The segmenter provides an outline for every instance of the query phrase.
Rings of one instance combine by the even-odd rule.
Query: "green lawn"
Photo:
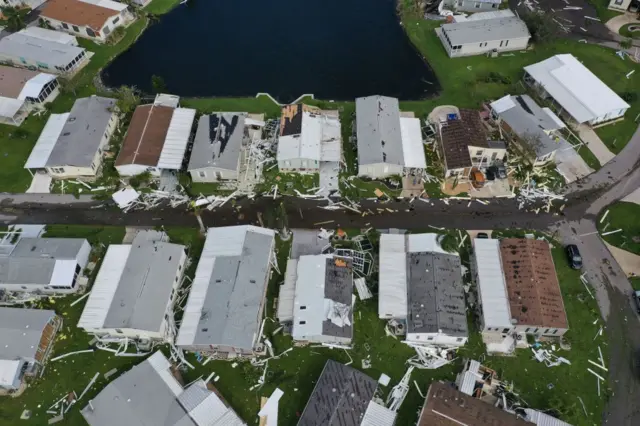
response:
[[[183,106],[197,109],[200,113],[209,113],[217,111],[239,111],[253,113],[266,113],[267,118],[277,118],[280,114],[280,107],[267,96],[261,96],[254,98],[187,98],[180,100]]]
[[[628,202],[617,202],[601,212],[597,224],[598,230],[602,233],[621,229],[624,231],[601,237],[607,242],[614,246],[636,254],[640,254],[640,221],[637,220],[640,213],[640,205]],[[599,222],[606,212],[609,211],[603,222]],[[637,241],[633,240],[637,237]]]
[[[604,23],[613,18],[623,13],[619,12],[608,9],[608,6],[610,2],[609,0],[588,0],[588,3],[595,7],[597,14],[598,18]]]
[[[121,227],[110,226],[100,227],[81,225],[47,225],[45,234],[42,237],[73,238],[86,238],[92,245],[99,244],[121,244],[125,234],[125,229]]]
[[[158,15],[166,14],[179,4],[181,0],[154,0],[143,8],[144,11],[151,14]]]
[[[639,23],[636,23],[632,24],[627,24],[620,28],[619,34],[625,37],[632,38],[636,38],[640,39],[640,31],[630,31],[628,27],[633,26],[638,27]]]

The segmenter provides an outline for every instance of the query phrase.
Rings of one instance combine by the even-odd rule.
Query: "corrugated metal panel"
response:
[[[438,240],[439,234],[429,233],[425,233],[423,234],[412,234],[408,235],[407,240],[407,251],[412,253],[417,252],[432,252],[455,255],[457,253],[449,253],[443,250],[440,246],[437,240]]]
[[[407,312],[406,267],[405,235],[382,234],[380,238],[379,292],[379,314],[380,318],[406,318]]]
[[[53,75],[44,73],[41,73],[28,80],[18,96],[17,99],[22,100],[26,100],[27,97],[38,98],[41,92],[45,85],[57,78]]]
[[[405,167],[426,169],[426,162],[421,130],[420,125],[420,120],[416,118],[401,117],[400,122],[402,141],[404,164]]]
[[[512,327],[510,310],[504,274],[502,266],[500,253],[499,240],[495,239],[474,239],[474,249],[478,279],[479,294],[482,307],[484,325],[490,327],[499,327],[510,328]]]
[[[475,374],[470,371],[463,372],[463,377],[462,381],[459,386],[459,390],[463,393],[468,395],[473,396],[473,392],[478,378]]]
[[[526,420],[531,423],[534,423],[538,426],[571,426],[570,424],[551,416],[539,411],[529,408],[525,408],[526,416]]]
[[[470,360],[469,367],[467,371],[469,371],[473,373],[479,373],[479,370],[481,365],[478,361],[474,360]]]
[[[331,257],[331,255],[311,255],[309,256],[301,256],[298,261],[297,274],[297,285],[295,290],[294,309],[294,320],[292,336],[295,339],[302,340],[322,335],[322,325],[323,321],[326,317],[325,308],[325,295],[324,291],[325,285],[326,263],[326,259]]]
[[[24,167],[24,168],[31,169],[44,168],[51,153],[56,143],[69,116],[69,112],[62,114],[51,114],[34,147]]]
[[[131,245],[110,245],[108,249],[89,296],[78,324],[78,328],[91,329],[98,329],[102,327],[105,320],[122,275],[128,257],[131,249]]]
[[[204,381],[200,380],[189,387],[179,396],[179,400],[182,405],[196,424],[200,426],[222,426],[241,425],[243,424],[234,412],[224,404],[218,396],[213,392],[207,389]]]
[[[170,370],[171,365],[161,351],[157,351],[151,356],[146,360],[153,368],[156,371],[163,381],[169,388],[173,394],[177,397],[183,392],[183,388],[173,375]]]
[[[16,385],[17,378],[22,362],[18,360],[0,360],[0,386],[5,387],[12,387]]]
[[[280,322],[288,322],[293,320],[294,307],[295,287],[297,276],[297,271],[298,259],[288,259],[287,264],[284,282],[280,287],[279,292],[277,312],[277,317]]]
[[[191,133],[193,122],[195,118],[196,110],[187,108],[176,108],[173,113],[162,150],[158,162],[158,168],[163,169],[179,170],[182,166],[185,152]]]
[[[395,412],[372,401],[370,401],[360,426],[393,426],[396,418],[396,414]]]

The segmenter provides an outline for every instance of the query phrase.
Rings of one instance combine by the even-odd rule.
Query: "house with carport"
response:
[[[32,110],[54,100],[59,93],[58,85],[58,81],[55,75],[21,68],[5,66],[0,66],[0,123],[19,126]]]
[[[356,129],[358,160],[358,176],[373,179],[383,179],[394,175],[401,176],[422,173],[426,168],[426,160],[421,130],[420,120],[414,117],[413,112],[400,112],[398,99],[384,96],[374,96],[356,98]]]
[[[561,116],[575,123],[596,127],[622,120],[630,105],[626,102],[593,73],[574,56],[570,54],[559,54],[537,63],[524,67],[524,83],[534,89],[539,96],[550,101]]]
[[[130,177],[149,172],[153,178],[159,178],[163,171],[174,172],[182,169],[185,153],[191,137],[193,124],[196,113],[195,109],[179,107],[179,97],[174,95],[158,94],[153,103],[138,106],[135,110],[131,120],[120,151],[115,162],[115,168],[121,176]]]
[[[59,114],[51,114],[24,166],[30,173],[45,172],[53,178],[62,179],[74,178],[95,179],[101,170],[104,153],[107,149],[111,138],[118,125],[118,114],[115,99],[101,97],[93,95],[90,97],[77,99],[69,113]]]
[[[69,33],[75,36],[87,38],[99,43],[105,42],[114,29],[124,25],[133,19],[133,15],[128,11],[128,4],[107,0],[48,0],[40,12],[40,19],[56,30]]]

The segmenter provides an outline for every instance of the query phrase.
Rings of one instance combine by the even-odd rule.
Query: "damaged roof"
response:
[[[356,99],[356,124],[357,132],[358,164],[363,165],[384,163],[400,165],[404,165],[403,149],[399,105],[398,99],[394,98],[376,95]]]
[[[239,163],[240,154],[245,136],[245,121],[248,113],[217,113],[210,115],[204,115],[200,117],[188,167],[188,171],[210,167],[228,170],[237,171]]]
[[[353,368],[332,360],[328,360],[317,382],[297,425],[302,426],[360,426],[370,401],[373,399],[377,384],[376,380]]]
[[[14,360],[22,358],[35,358],[45,327],[56,315],[54,311],[50,310],[0,307],[0,343],[0,360]]]
[[[490,148],[487,138],[487,134],[478,111],[466,109],[460,109],[460,117],[452,120],[448,120],[441,128],[441,140],[446,167],[448,170],[468,167],[472,167],[471,157],[469,151],[470,146],[481,148]]]
[[[159,161],[174,111],[172,107],[149,104],[138,106],[135,110],[118,156],[115,163],[116,166],[131,164],[143,165],[156,167]]]
[[[457,255],[432,252],[414,252],[406,254],[408,306],[407,327],[408,333],[436,333],[440,332],[452,336],[468,336],[464,291],[462,280],[460,259]]]
[[[545,328],[551,328],[568,329],[568,323],[556,271],[548,242],[534,239],[507,238],[500,241],[500,249],[505,276],[509,300],[511,316],[517,320],[517,324]]]
[[[531,424],[518,417],[479,399],[465,394],[455,389],[452,385],[434,381],[430,385],[425,402],[418,421],[417,426],[449,426],[472,425],[495,426],[526,426]]]

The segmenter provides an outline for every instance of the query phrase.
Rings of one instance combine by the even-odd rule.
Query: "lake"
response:
[[[132,47],[114,60],[103,72],[103,82],[109,86],[132,85],[146,92],[151,92],[152,75],[163,77],[169,93],[187,97],[231,97],[254,96],[259,92],[268,92],[280,102],[290,102],[303,94],[314,94],[316,98],[330,100],[352,100],[356,97],[377,94],[392,96],[405,100],[416,100],[435,95],[439,90],[436,77],[406,36],[395,13],[395,0],[330,0],[316,1],[294,0],[190,0],[189,4],[181,5],[150,26]]]

